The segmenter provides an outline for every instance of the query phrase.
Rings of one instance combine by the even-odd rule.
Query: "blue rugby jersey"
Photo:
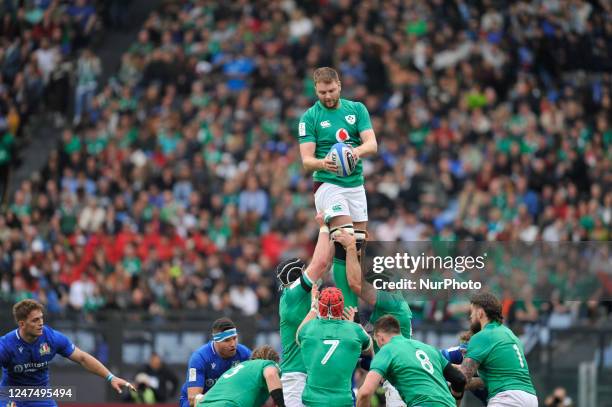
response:
[[[251,354],[251,350],[247,347],[241,344],[237,344],[236,354],[231,359],[224,359],[215,351],[212,340],[201,347],[192,354],[187,369],[187,376],[186,381],[181,390],[180,403],[180,407],[188,407],[188,388],[193,387],[202,387],[204,394],[214,385],[219,377],[228,370],[235,365],[250,358]]]

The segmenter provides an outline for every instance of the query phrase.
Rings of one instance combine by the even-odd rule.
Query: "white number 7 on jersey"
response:
[[[321,365],[325,365],[332,355],[338,346],[340,341],[338,340],[325,340],[322,342],[326,345],[331,345],[330,349],[328,350],[326,354],[321,361]]]

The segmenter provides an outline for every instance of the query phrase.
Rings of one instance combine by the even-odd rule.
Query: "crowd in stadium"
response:
[[[343,97],[363,101],[370,111],[379,146],[378,155],[364,163],[372,240],[604,241],[612,239],[612,101],[611,97],[612,11],[610,4],[571,0],[525,2],[483,1],[477,6],[460,1],[329,1],[320,9],[314,2],[284,1],[261,7],[258,1],[219,2],[196,0],[167,2],[164,9],[150,14],[133,45],[123,55],[120,69],[108,83],[97,83],[99,61],[87,51],[76,60],[73,48],[88,26],[83,12],[65,13],[56,21],[49,0],[2,21],[0,108],[0,158],[11,155],[12,141],[42,95],[44,84],[63,58],[73,57],[77,74],[75,110],[44,170],[21,184],[0,215],[0,297],[14,301],[32,296],[44,302],[51,313],[82,311],[84,315],[103,309],[147,310],[152,316],[178,309],[240,310],[244,315],[273,318],[277,300],[272,268],[283,258],[310,254],[316,233],[310,177],[302,171],[296,136],[298,118],[316,100],[311,76],[317,66],[335,66],[341,74]],[[539,319],[529,308],[526,319]],[[89,7],[80,0],[74,7]]]

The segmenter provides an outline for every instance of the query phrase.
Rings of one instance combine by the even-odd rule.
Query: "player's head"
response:
[[[19,327],[21,334],[31,337],[37,337],[42,335],[43,331],[44,319],[43,315],[44,309],[43,305],[36,301],[29,299],[21,300],[13,306],[13,315],[15,320]]]
[[[340,80],[337,72],[333,69],[329,67],[316,68],[313,75],[313,79],[317,96],[321,103],[327,108],[332,109],[337,107],[340,98],[341,86]]]
[[[341,290],[335,287],[327,287],[320,293],[318,303],[319,315],[321,318],[336,319],[341,319],[343,315],[344,305],[344,299]]]
[[[236,354],[237,348],[237,337],[238,333],[235,325],[231,319],[224,317],[214,321],[212,327],[212,333],[215,350],[217,351],[222,358],[231,358]]]
[[[390,341],[394,336],[399,335],[401,331],[399,321],[394,317],[390,315],[384,315],[377,320],[374,326],[373,336],[378,346],[381,347]]]
[[[292,258],[282,262],[277,266],[276,271],[276,275],[281,285],[281,288],[284,288],[290,285],[295,281],[300,278],[302,274],[306,267],[306,263],[299,258]]]
[[[271,346],[267,345],[256,347],[253,351],[250,358],[252,360],[259,359],[266,360],[270,360],[278,363],[280,359],[278,354]]]
[[[502,306],[500,302],[493,294],[486,292],[474,294],[470,300],[470,320],[471,326],[470,328],[473,333],[479,332],[482,328],[483,323],[485,324],[489,322],[497,322],[501,323],[503,321],[502,310]]]

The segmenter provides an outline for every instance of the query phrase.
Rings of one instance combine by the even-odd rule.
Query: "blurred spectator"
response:
[[[178,379],[174,372],[165,365],[158,354],[152,353],[149,359],[149,363],[140,370],[136,377],[140,375],[146,375],[146,378],[141,376],[145,385],[152,389],[156,402],[165,402],[176,395],[178,387]]]
[[[566,389],[562,387],[559,387],[554,390],[552,394],[546,397],[545,402],[545,407],[571,407],[574,405],[572,400],[567,394]]]
[[[612,153],[610,49],[612,10],[609,3],[563,0],[540,6],[527,2],[392,2],[381,8],[375,1],[332,2],[321,10],[315,3],[279,2],[262,9],[249,0],[210,7],[206,2],[177,0],[165,3],[145,21],[135,43],[123,55],[117,78],[106,84],[98,83],[100,61],[85,49],[77,62],[77,130],[66,129],[41,176],[21,185],[0,217],[2,292],[10,296],[39,295],[42,280],[49,283],[43,291],[57,296],[60,308],[69,301],[83,308],[82,292],[95,293],[97,309],[136,309],[162,315],[169,311],[200,306],[222,312],[234,306],[246,315],[268,314],[277,301],[271,270],[281,257],[311,253],[314,235],[310,177],[302,172],[295,135],[299,117],[315,100],[311,76],[314,68],[331,64],[341,71],[345,95],[367,104],[379,142],[379,155],[364,162],[370,213],[369,231],[376,239],[408,241],[607,241],[612,234]],[[55,90],[67,79],[60,61],[49,71],[57,46],[63,58],[82,46],[81,35],[94,35],[99,21],[88,2],[79,1],[41,16],[36,34],[23,30],[21,15],[2,18],[0,109],[0,158],[13,155],[12,147],[47,78]],[[512,312],[517,321],[532,323],[536,312],[564,326],[581,314],[567,307],[562,294],[550,295],[549,285],[538,282],[532,294],[520,295]],[[55,270],[32,275],[29,262],[41,254]],[[518,281],[527,286],[530,281],[500,274],[499,293]],[[560,290],[572,290],[570,272],[558,269]],[[422,318],[437,318],[445,304],[428,304]],[[59,110],[61,98],[49,93],[46,98]],[[592,266],[593,275],[604,275],[605,263]],[[65,19],[76,24],[74,38],[70,38]],[[534,297],[554,300],[538,308]],[[41,47],[50,32],[49,48]]]

